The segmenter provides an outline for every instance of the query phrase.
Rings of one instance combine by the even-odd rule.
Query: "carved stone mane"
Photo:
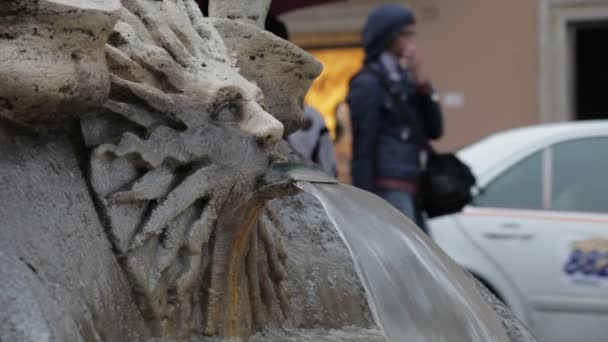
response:
[[[83,135],[88,146],[94,147],[91,158],[91,182],[105,216],[114,246],[129,277],[141,311],[154,334],[160,336],[186,337],[193,332],[224,336],[247,336],[270,321],[280,322],[285,319],[288,307],[281,283],[286,278],[284,267],[285,252],[274,236],[272,226],[266,217],[259,218],[266,199],[255,194],[268,166],[279,158],[274,146],[283,136],[283,124],[265,109],[283,114],[285,109],[290,110],[290,124],[298,121],[298,111],[269,99],[270,105],[265,106],[265,93],[254,83],[257,79],[248,80],[238,72],[242,61],[252,58],[238,58],[251,51],[235,50],[235,41],[245,42],[253,36],[258,40],[278,51],[288,51],[292,56],[282,64],[308,63],[307,79],[297,78],[295,90],[303,93],[319,71],[319,65],[302,51],[248,24],[225,20],[204,18],[193,0],[123,0],[121,16],[109,38],[106,54],[110,71],[111,92],[102,110],[83,119]],[[215,26],[220,26],[232,42],[230,49]],[[262,49],[255,57],[265,59]]]

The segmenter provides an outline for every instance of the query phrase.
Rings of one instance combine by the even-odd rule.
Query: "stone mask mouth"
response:
[[[328,175],[315,165],[299,163],[278,162],[270,165],[261,182],[261,185],[255,193],[256,198],[270,199],[287,196],[294,195],[302,191],[294,184],[301,181],[313,183],[334,184],[339,184],[338,180]]]

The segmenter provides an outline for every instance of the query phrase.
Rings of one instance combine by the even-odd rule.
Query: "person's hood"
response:
[[[377,7],[368,17],[362,32],[364,49],[366,54],[366,60],[374,60],[385,50],[401,30],[406,26],[415,23],[415,17],[412,11],[399,4],[386,4]]]

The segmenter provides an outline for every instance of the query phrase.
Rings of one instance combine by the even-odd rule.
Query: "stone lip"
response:
[[[338,180],[325,174],[324,172],[314,165],[309,164],[291,163],[280,162],[271,164],[266,173],[262,181],[255,193],[254,197],[269,200],[276,198],[298,194],[300,190],[296,183],[302,181],[316,183],[337,184]]]
[[[76,9],[87,10],[94,10],[112,12],[120,10],[121,6],[120,0],[46,0],[46,3],[50,4],[54,3],[67,6],[72,7]],[[40,5],[44,5],[45,1],[42,1]]]

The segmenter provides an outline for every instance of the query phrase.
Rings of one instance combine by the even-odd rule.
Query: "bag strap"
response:
[[[387,90],[393,101],[398,106],[393,106],[393,112],[402,123],[410,127],[414,135],[415,139],[424,149],[428,151],[429,155],[436,154],[436,152],[429,142],[418,121],[410,116],[413,114],[409,111],[402,113],[399,109],[403,110],[408,107],[407,98],[407,94],[402,84],[398,82],[394,82],[389,80],[385,73],[378,64],[372,63],[364,65],[364,71],[368,71],[377,77],[382,86]]]
[[[319,131],[319,135],[317,137],[315,145],[312,151],[311,158],[313,161],[319,164],[319,154],[321,143],[322,137],[327,134],[329,134],[328,128],[324,127]]]

